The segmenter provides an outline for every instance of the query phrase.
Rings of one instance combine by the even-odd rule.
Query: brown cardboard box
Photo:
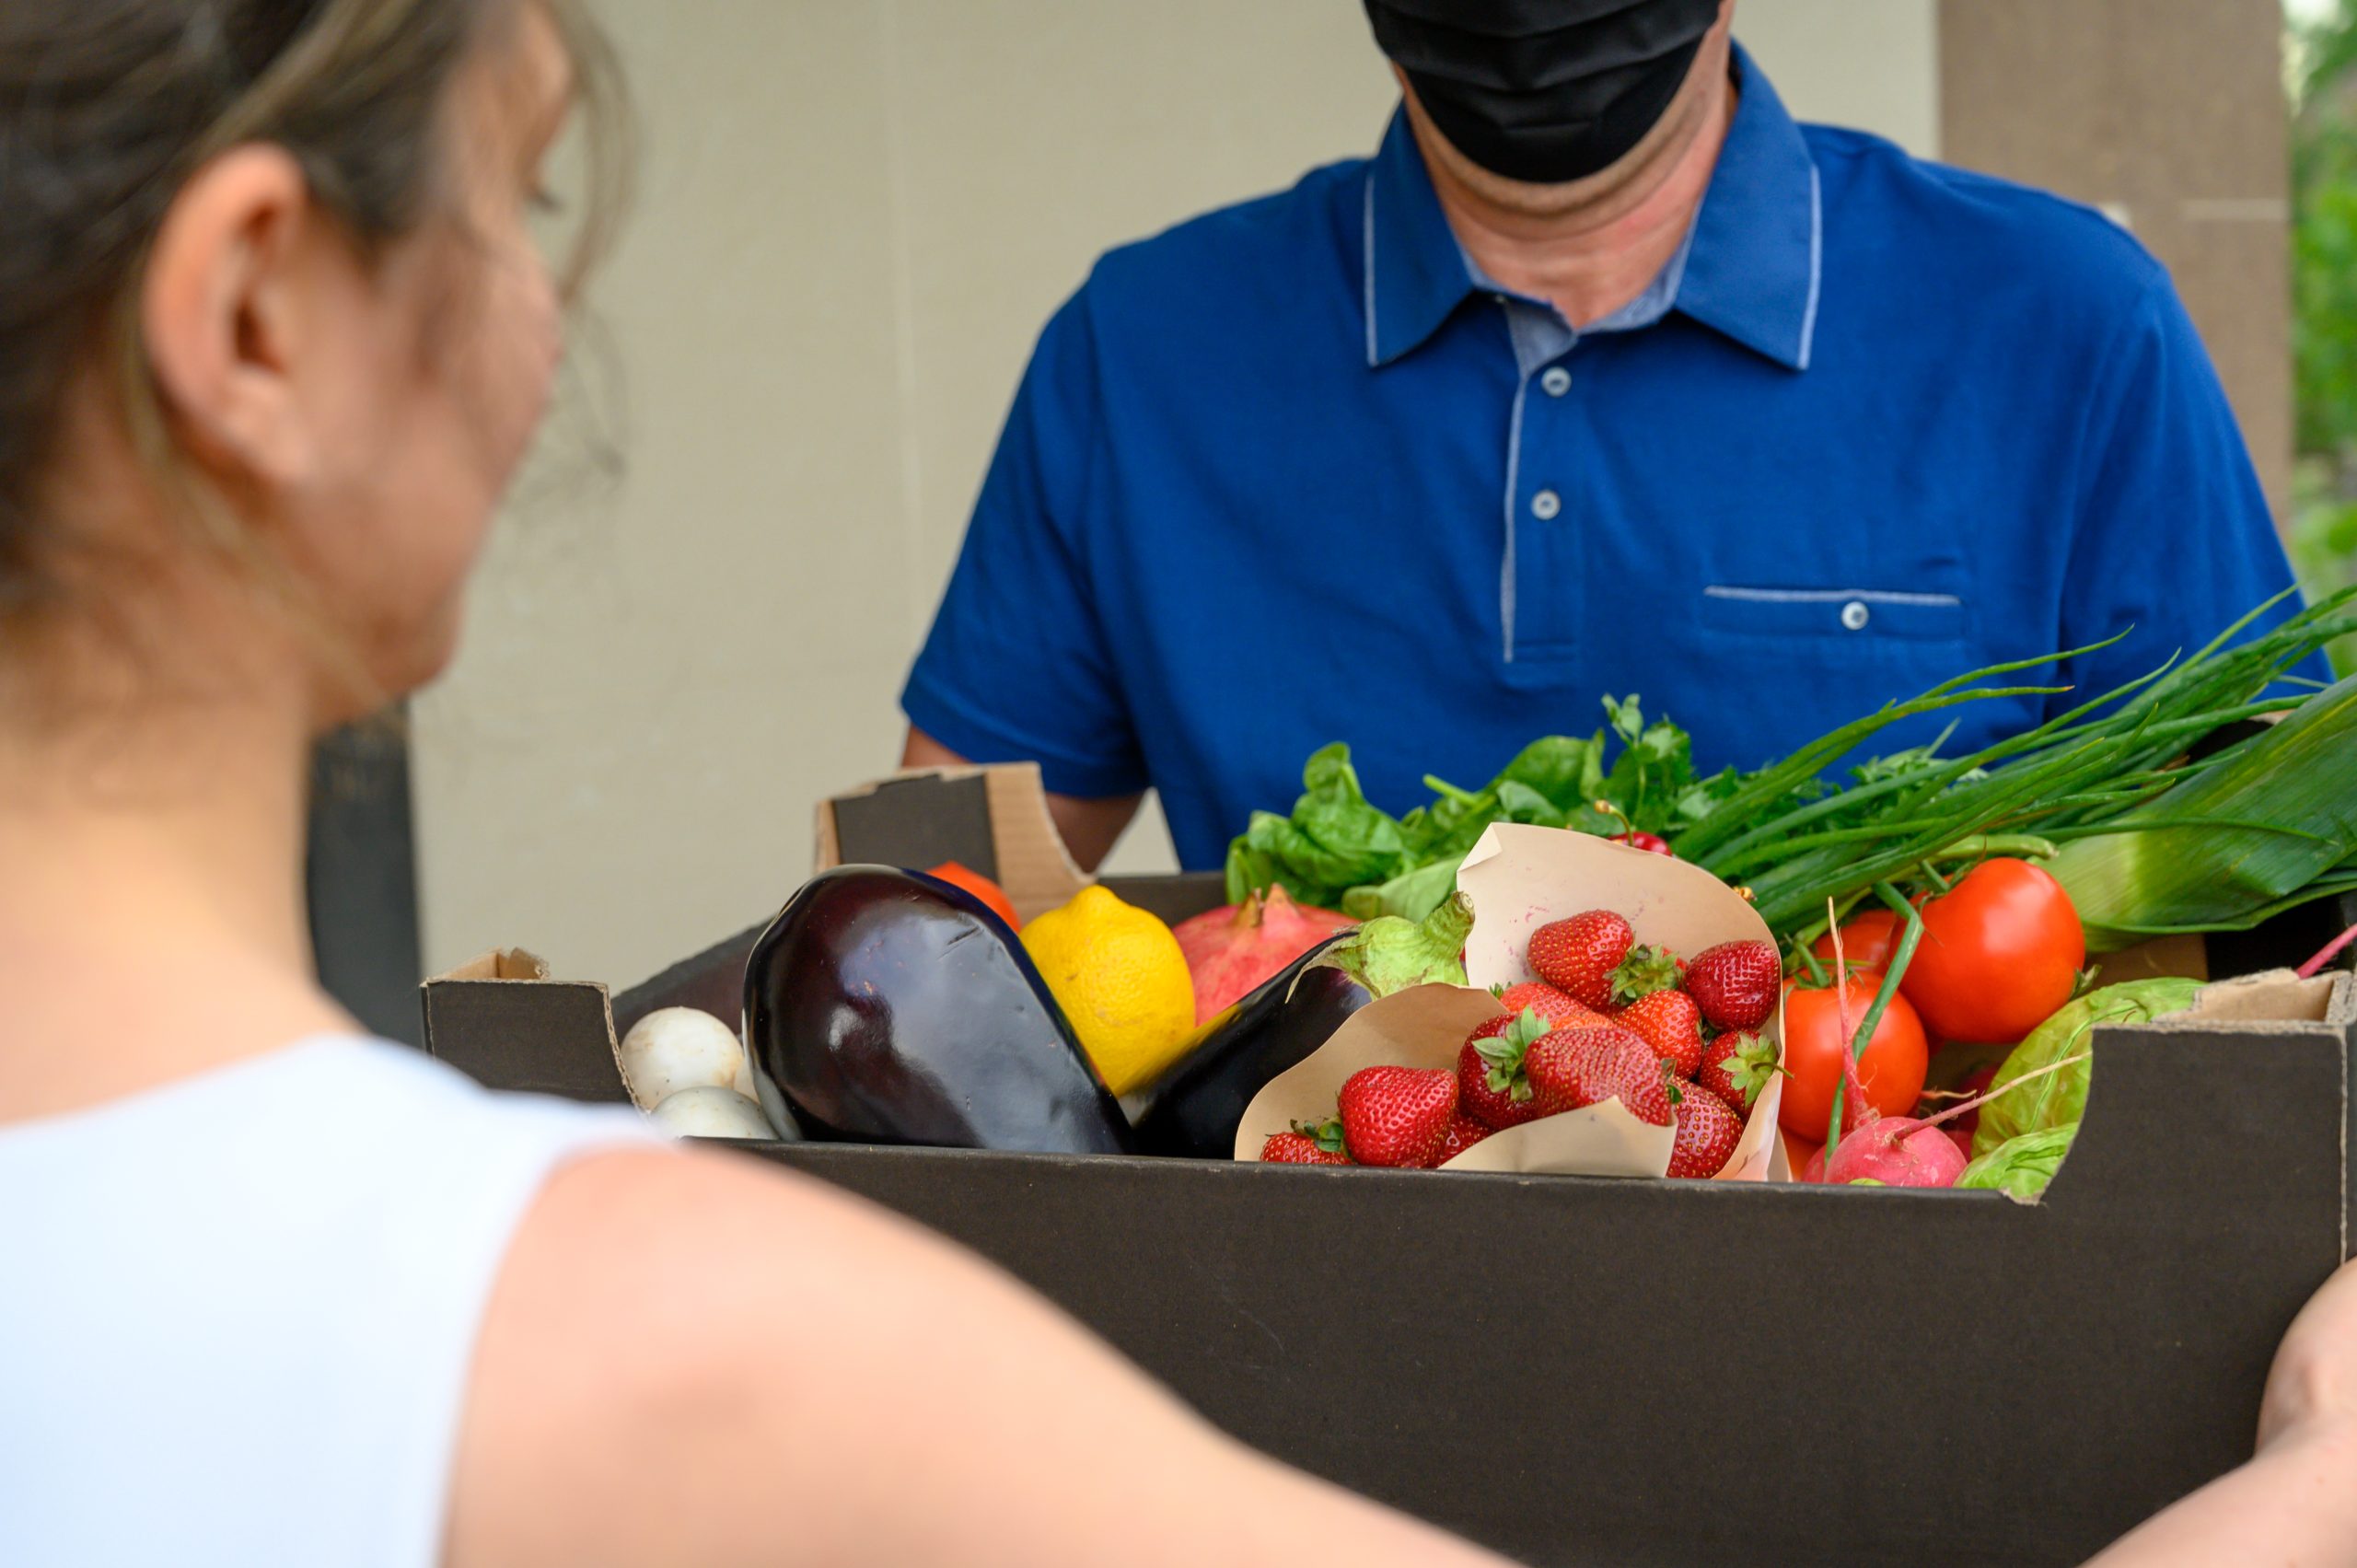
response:
[[[900,1210],[987,1255],[1083,1319],[1227,1430],[1275,1455],[1533,1562],[1810,1564],[1905,1559],[1920,1564],[2067,1564],[2247,1456],[2267,1363],[2297,1307],[2344,1257],[2357,1170],[2349,1155],[2357,1006],[2346,974],[2301,982],[2282,973],[2210,991],[2189,1016],[2096,1035],[2098,1064],[2078,1146],[2039,1205],[1991,1193],[1389,1171],[807,1144],[742,1146]],[[621,995],[540,978],[517,955],[425,987],[429,1049],[503,1086],[620,1098],[613,1032],[656,1006],[686,1003],[736,1017],[750,931]],[[2210,947],[2207,963],[2226,973],[2270,951],[2304,958],[2337,912]],[[933,824],[992,818],[988,782],[960,807],[914,783],[864,793]],[[1215,877],[1123,885],[1178,914],[1223,897]],[[953,858],[1021,859],[953,838]]]

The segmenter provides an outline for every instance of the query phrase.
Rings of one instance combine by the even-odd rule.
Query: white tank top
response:
[[[576,1152],[649,1136],[633,1112],[491,1093],[416,1051],[378,1041],[331,1037],[78,1113],[0,1128],[0,1563],[15,1568],[186,1564],[426,1567],[439,1562],[450,1474],[474,1342],[488,1294],[519,1221],[554,1167]]]

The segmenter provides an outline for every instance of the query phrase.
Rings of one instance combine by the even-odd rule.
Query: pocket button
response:
[[[1853,632],[1863,631],[1868,624],[1872,616],[1869,606],[1862,600],[1852,600],[1845,604],[1840,612],[1840,622],[1845,629]]]

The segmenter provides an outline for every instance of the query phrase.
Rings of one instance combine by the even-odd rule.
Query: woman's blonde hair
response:
[[[102,366],[145,464],[207,543],[266,578],[286,576],[179,459],[140,331],[139,302],[148,254],[173,201],[191,175],[230,147],[261,142],[281,146],[299,162],[314,196],[371,256],[439,215],[457,216],[458,193],[443,110],[462,61],[495,24],[530,4],[545,7],[566,41],[585,110],[590,183],[587,215],[563,273],[569,293],[602,246],[621,202],[626,153],[619,79],[601,33],[572,0],[0,0],[0,658],[14,658],[31,627],[67,597],[60,563],[76,544],[41,505],[69,389],[88,366]],[[291,579],[269,585],[292,598]]]

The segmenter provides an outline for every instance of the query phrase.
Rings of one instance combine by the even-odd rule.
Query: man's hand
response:
[[[1050,793],[1047,799],[1051,815],[1074,863],[1086,873],[1094,874],[1133,819],[1143,797],[1136,795],[1094,800]],[[968,761],[914,727],[909,732],[900,765],[906,769],[969,766]]]
[[[2349,1263],[2337,1272],[2300,1313],[2278,1350],[2263,1400],[2258,1430],[2258,1452],[2317,1433],[2357,1428],[2357,1263]]]
[[[2206,1486],[2158,1516],[2096,1559],[2090,1568],[2208,1568],[2223,1563],[2282,1564],[2289,1568],[2357,1568],[2357,1493],[2348,1482],[2357,1469],[2357,1263],[2344,1265],[2317,1293],[2295,1320],[2279,1349],[2263,1400],[2257,1454],[2249,1463]]]

